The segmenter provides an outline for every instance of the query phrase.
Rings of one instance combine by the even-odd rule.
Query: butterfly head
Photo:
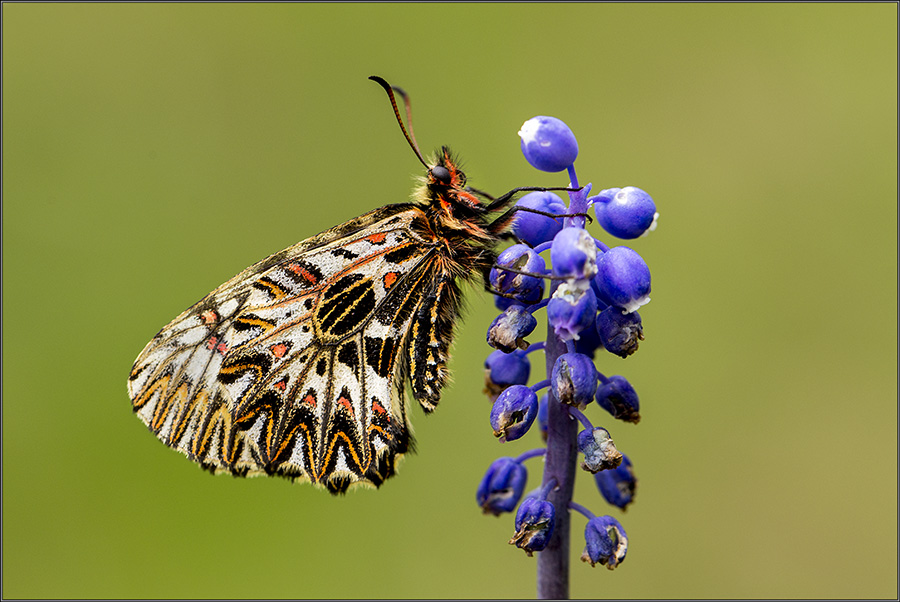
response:
[[[466,189],[466,175],[459,167],[459,163],[452,155],[449,148],[445,146],[437,152],[425,178],[426,197],[431,204],[438,204],[445,213],[452,214],[454,207],[466,207],[480,213],[483,207],[481,200]]]

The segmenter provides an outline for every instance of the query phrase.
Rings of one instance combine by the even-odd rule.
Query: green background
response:
[[[470,184],[496,193],[521,185],[565,186],[565,176],[533,171],[521,157],[516,131],[524,120],[540,113],[562,117],[579,137],[579,178],[600,188],[635,184],[652,194],[662,215],[656,232],[632,243],[653,272],[653,302],[642,310],[647,341],[626,361],[605,353],[597,363],[602,373],[626,375],[641,395],[643,420],[637,427],[588,412],[633,460],[640,483],[636,502],[625,514],[605,505],[586,473],[579,476],[576,501],[622,520],[631,541],[627,561],[614,572],[581,564],[583,518],[573,518],[572,597],[897,597],[897,8],[896,4],[611,5],[3,4],[3,19],[3,597],[532,597],[536,561],[508,544],[513,517],[482,517],[473,496],[484,470],[496,456],[518,454],[538,443],[536,433],[502,447],[491,435],[482,383],[485,329],[495,313],[486,294],[472,288],[451,367],[455,379],[433,417],[412,409],[419,446],[382,490],[356,490],[342,498],[282,480],[212,477],[158,442],[131,413],[124,383],[134,358],[160,327],[213,288],[256,260],[372,208],[405,199],[421,169],[399,133],[383,91],[365,78],[376,73],[411,92],[418,140],[426,150],[448,143],[463,156]],[[533,483],[540,477],[540,461],[530,460]]]

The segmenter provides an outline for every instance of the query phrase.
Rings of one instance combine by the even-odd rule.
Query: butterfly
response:
[[[245,476],[265,474],[309,482],[339,494],[356,484],[379,486],[395,473],[398,459],[414,447],[406,399],[410,394],[427,413],[435,410],[448,379],[447,364],[456,322],[460,314],[462,281],[486,280],[496,258],[494,245],[509,234],[516,207],[509,208],[515,192],[548,189],[523,186],[496,198],[466,186],[466,177],[448,148],[443,147],[426,163],[413,137],[408,95],[378,76],[371,76],[387,93],[403,135],[427,171],[412,202],[383,206],[289,247],[245,269],[175,318],[148,343],[136,360],[127,381],[134,412],[161,441],[213,472]],[[404,98],[409,133],[404,126],[393,92]]]

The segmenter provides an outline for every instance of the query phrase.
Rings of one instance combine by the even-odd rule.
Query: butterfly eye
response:
[[[430,170],[430,174],[440,183],[446,185],[450,185],[451,181],[451,175],[448,169],[442,166],[435,166]]]

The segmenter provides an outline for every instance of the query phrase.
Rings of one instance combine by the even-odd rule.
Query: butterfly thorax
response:
[[[487,211],[481,199],[465,189],[466,177],[447,147],[443,147],[436,155],[435,164],[426,175],[416,193],[417,204],[424,210],[428,218],[429,235],[445,246],[445,257],[453,263],[460,263],[461,272],[472,275],[474,268],[480,268],[481,258],[485,256],[485,250],[494,248],[498,237],[489,231],[489,223],[486,218]]]

